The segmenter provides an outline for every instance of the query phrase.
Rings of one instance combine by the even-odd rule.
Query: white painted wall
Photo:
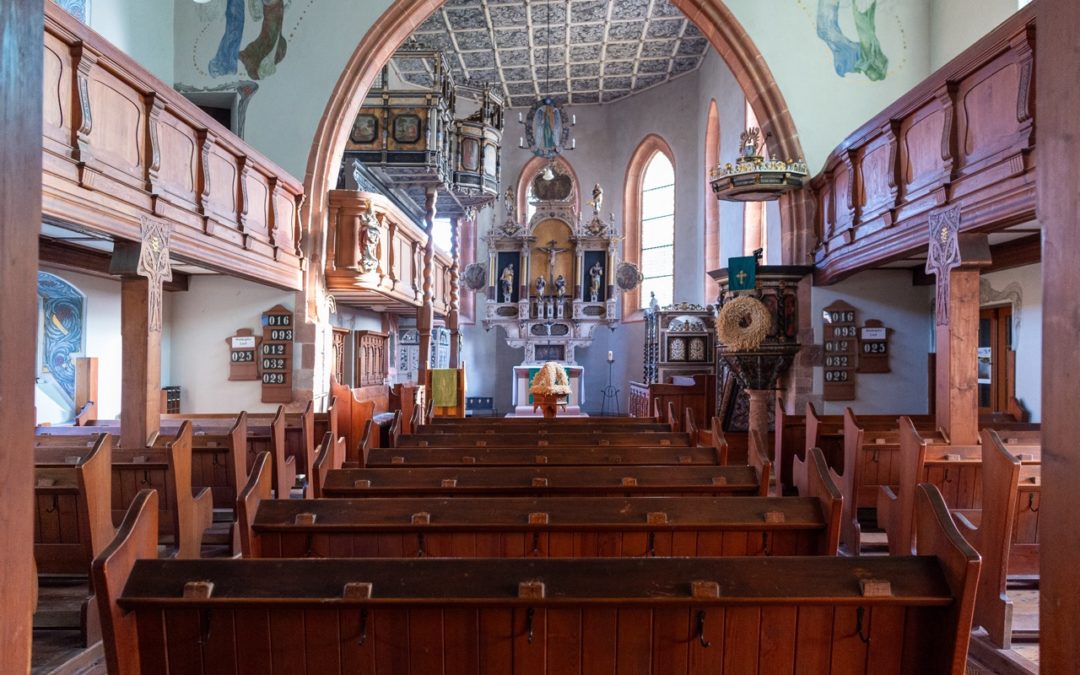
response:
[[[1018,10],[1021,3],[1016,0],[932,0],[931,4],[929,37],[930,63],[931,70],[936,70],[983,36],[992,30]]]
[[[827,155],[845,136],[929,74],[928,28],[930,0],[879,0],[877,31],[890,62],[886,79],[873,83],[861,74],[837,76],[829,48],[816,37],[814,0],[781,3],[756,0],[728,0],[728,5],[765,57],[794,117],[811,169],[816,171]],[[321,0],[308,6],[302,25],[295,27],[305,3],[293,2],[286,11],[285,30],[291,34],[287,55],[273,76],[261,80],[247,112],[246,139],[294,175],[303,177],[311,142],[332,89],[364,32],[390,5],[390,0]],[[247,77],[243,75],[212,78],[205,71],[224,30],[225,0],[211,0],[207,5],[181,0],[175,3],[175,82],[198,86],[216,86]],[[842,25],[847,36],[855,36],[849,8],[844,8]],[[672,104],[665,115],[687,125],[683,110]],[[244,45],[258,32],[258,25],[249,18],[245,25]]]
[[[836,284],[812,289],[811,312],[816,344],[823,344],[824,338],[821,317],[824,308],[839,298],[858,308],[858,325],[863,325],[867,319],[878,319],[891,329],[889,347],[891,372],[882,374],[857,373],[856,401],[821,402],[823,367],[814,367],[815,406],[821,414],[840,414],[849,406],[858,414],[910,413],[926,414],[928,406],[928,355],[931,343],[933,286],[913,286],[911,272],[907,270],[873,270],[860,273]]]
[[[98,357],[98,418],[103,419],[115,419],[120,415],[122,390],[121,384],[122,354],[121,321],[121,285],[119,281],[42,266],[42,269],[66,280],[86,295],[85,317],[86,321],[85,351],[78,356]],[[162,385],[168,384],[170,375],[171,320],[174,293],[165,293],[163,302]],[[53,423],[70,421],[74,413],[73,409],[61,408],[36,388],[37,421]]]
[[[90,0],[87,19],[88,25],[155,75],[169,85],[173,85],[174,61],[174,0]],[[194,4],[189,0],[180,0],[179,4]]]
[[[261,314],[277,304],[290,308],[294,307],[295,294],[239,279],[218,275],[193,275],[187,292],[172,294],[171,327],[171,384],[182,386],[181,410],[196,413],[274,411],[278,405],[261,403],[261,382],[257,381],[229,382],[230,352],[225,341],[240,328],[249,328],[261,336]],[[294,366],[298,366],[301,356],[299,348],[294,348]]]
[[[989,282],[993,289],[1000,292],[1006,290],[1013,282],[1019,285],[1022,295],[1020,307],[1013,306],[1013,346],[1016,351],[1016,396],[1030,412],[1032,422],[1039,422],[1041,417],[1042,331],[1042,275],[1041,264],[1036,264],[983,275],[983,279]]]

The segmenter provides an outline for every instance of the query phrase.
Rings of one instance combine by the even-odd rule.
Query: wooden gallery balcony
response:
[[[329,196],[330,211],[329,218],[331,236],[328,244],[326,271],[327,288],[337,301],[381,311],[410,314],[423,304],[423,284],[427,233],[387,198],[381,194],[346,190],[332,190]],[[445,317],[450,309],[452,258],[436,246],[432,260],[431,287],[435,314]]]
[[[1032,220],[1035,215],[1035,11],[1029,5],[850,135],[829,157],[823,171],[810,182],[816,204],[816,230],[820,243],[814,253],[817,283],[829,283],[854,272],[924,253],[928,243],[928,215],[937,208],[961,206],[961,231],[997,231]]]
[[[43,217],[46,222],[91,232],[105,238],[139,241],[143,221],[149,217],[167,221],[171,226],[169,245],[171,256],[210,268],[288,289],[302,288],[298,209],[303,201],[303,185],[100,36],[50,2],[46,2],[44,43],[43,174]]]

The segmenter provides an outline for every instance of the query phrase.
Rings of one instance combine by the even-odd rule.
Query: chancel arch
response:
[[[422,22],[444,3],[437,0],[396,0],[368,30],[349,59],[328,101],[311,146],[305,180],[307,198],[303,216],[306,251],[309,257],[308,275],[321,268],[326,244],[327,200],[329,190],[336,184],[342,154],[357,114],[370,87],[394,52]],[[755,110],[777,153],[786,157],[804,157],[794,121],[775,81],[759,50],[722,0],[672,0],[671,4],[682,12],[705,37],[730,69]],[[801,259],[812,243],[811,223],[806,210],[811,205],[804,195],[784,197],[781,211],[784,224],[784,260]],[[307,283],[306,304],[310,312],[317,312],[317,283]]]
[[[566,158],[560,155],[552,160],[547,160],[540,157],[534,157],[527,161],[519,174],[515,187],[515,202],[517,210],[523,223],[528,223],[531,215],[529,200],[533,192],[533,182],[537,175],[549,165],[560,173],[570,178],[572,191],[567,200],[573,204],[576,213],[580,208],[581,186],[573,166]]]

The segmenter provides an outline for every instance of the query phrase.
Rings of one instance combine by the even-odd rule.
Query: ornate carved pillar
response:
[[[935,392],[937,424],[947,431],[953,443],[966,445],[978,443],[978,371],[979,289],[980,268],[991,263],[988,239],[985,234],[960,234],[960,206],[933,212],[929,220],[930,239],[926,271],[936,275],[936,355]]]
[[[460,317],[460,300],[459,283],[461,254],[460,235],[460,219],[456,217],[452,221],[451,244],[452,265],[450,271],[450,306],[447,318],[446,324],[450,334],[450,351],[449,355],[451,368],[460,368],[460,333],[459,329]]]
[[[121,445],[126,448],[144,447],[150,435],[160,429],[160,389],[163,282],[172,279],[169,255],[170,223],[145,216],[142,222],[141,241],[117,243],[114,249],[109,272],[122,276],[121,323],[123,364],[122,372]]]
[[[426,195],[424,227],[427,235],[423,258],[422,291],[422,304],[417,310],[417,326],[420,340],[419,349],[418,384],[423,384],[426,380],[426,374],[430,367],[431,341],[432,324],[434,319],[433,300],[433,264],[434,248],[433,231],[436,209],[437,189],[429,188]]]

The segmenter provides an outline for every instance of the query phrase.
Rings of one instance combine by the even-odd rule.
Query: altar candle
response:
[[[613,351],[609,350],[607,354],[607,359],[609,363],[613,362],[614,360],[614,356]]]

